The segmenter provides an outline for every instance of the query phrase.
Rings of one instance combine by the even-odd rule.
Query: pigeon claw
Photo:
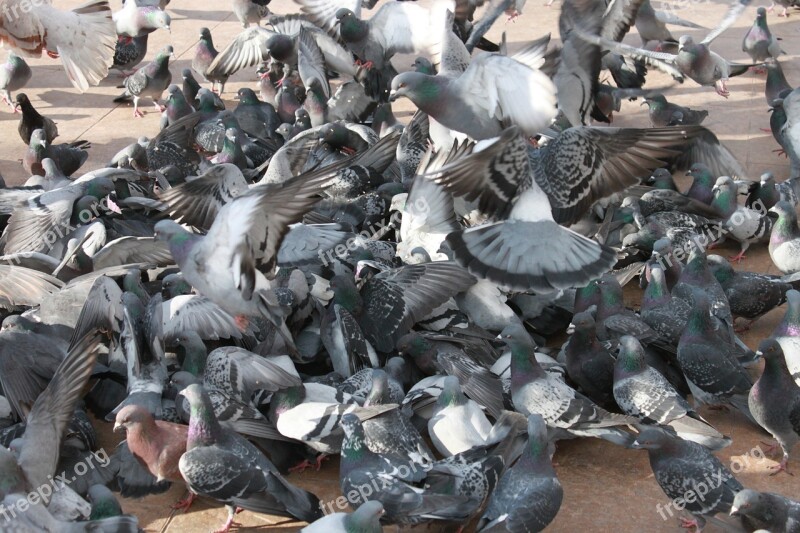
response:
[[[133,113],[133,117],[136,118],[140,118],[144,117],[144,113],[141,111],[137,109],[135,109]]]
[[[237,327],[242,332],[246,331],[248,327],[250,322],[247,316],[241,315],[237,315],[234,319]]]
[[[234,521],[234,516],[230,516],[222,527],[216,530],[214,533],[228,533],[232,527],[241,527],[242,524]]]
[[[794,476],[794,474],[788,470],[787,466],[788,462],[788,457],[784,455],[784,456],[778,465],[774,465],[769,467],[770,470],[773,470],[770,475],[772,476],[776,475],[782,471],[786,473],[791,476]]]
[[[193,492],[189,492],[189,494],[186,498],[179,500],[170,507],[175,510],[180,510],[185,514],[191,506],[193,502],[196,498],[196,496]]]
[[[297,472],[302,474],[304,472],[309,468],[313,468],[316,466],[307,459],[304,459],[303,461],[296,465],[289,468],[288,470],[291,474]],[[319,466],[315,469],[319,470]]]
[[[47,50],[46,52],[49,57],[53,59],[57,59],[60,57],[58,53],[53,51]]]
[[[744,251],[740,251],[737,255],[729,257],[729,260],[732,262],[741,263],[742,260],[746,259],[746,256]]]
[[[716,93],[725,98],[728,98],[730,94],[729,90],[727,88],[725,80],[721,79],[715,82],[714,86],[715,86]]]
[[[698,522],[696,519],[689,519],[681,517],[680,520],[682,528],[687,529],[693,529],[696,531],[700,530]]]

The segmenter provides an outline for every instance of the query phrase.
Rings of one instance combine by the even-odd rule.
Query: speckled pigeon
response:
[[[125,91],[122,95],[114,99],[114,102],[125,102],[132,98],[134,103],[134,117],[142,117],[143,115],[138,108],[139,98],[148,97],[152,99],[156,108],[161,112],[161,108],[157,101],[171,83],[172,77],[169,67],[170,57],[174,54],[172,45],[166,45],[156,56],[152,62],[138,70],[132,75],[126,78],[123,83]]]
[[[759,528],[759,530],[778,531],[784,531],[788,533],[793,533],[800,529],[800,503],[779,494],[767,492],[759,492],[749,489],[745,489],[738,492],[735,497],[730,512],[734,516],[740,516],[751,529]]]

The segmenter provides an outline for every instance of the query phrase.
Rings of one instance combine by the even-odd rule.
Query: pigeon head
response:
[[[303,108],[298,108],[295,112],[296,123],[304,123],[311,120],[308,111]]]
[[[164,277],[162,281],[162,292],[166,300],[181,295],[191,294],[191,284],[179,273],[173,273]]]
[[[678,47],[678,51],[682,51],[685,49],[690,49],[694,44],[693,38],[688,35],[684,35],[679,38]]]
[[[30,140],[30,147],[33,148],[39,147],[43,148],[47,146],[46,135],[43,129],[35,129],[31,135]]]
[[[672,243],[670,239],[666,237],[657,240],[653,245],[653,252],[654,256],[659,257],[668,257],[673,251],[672,247]]]
[[[242,103],[247,104],[255,104],[259,102],[258,98],[253,90],[249,88],[241,88],[237,93],[238,100]]]
[[[183,68],[181,75],[184,80],[189,79],[194,79],[193,74],[192,74],[190,69],[189,68],[185,68],[184,70]]]
[[[364,406],[377,405],[384,405],[390,403],[389,394],[388,376],[385,371],[378,369],[373,369],[372,374],[372,382],[370,391],[364,403]]]
[[[659,168],[654,171],[651,176],[647,179],[646,183],[658,189],[675,189],[674,181],[671,173],[665,168]]]
[[[760,341],[756,355],[764,358],[767,362],[778,359],[783,362],[784,358],[783,349],[777,340],[773,338],[768,338]]]
[[[210,31],[207,27],[204,27],[200,29],[200,39],[210,42],[211,42],[212,38]]]
[[[631,445],[632,448],[637,449],[657,450],[671,443],[674,437],[667,429],[648,426],[641,431]]]
[[[337,23],[341,23],[341,22],[349,17],[355,17],[354,13],[349,9],[345,8],[341,8],[336,11],[335,16]]]
[[[363,428],[360,419],[355,414],[349,413],[341,417],[340,425],[347,439],[348,438],[359,436],[363,436]]]
[[[581,312],[587,310],[589,307],[598,305],[600,300],[600,294],[601,294],[598,280],[593,280],[583,287],[576,290],[575,301],[575,312]]]
[[[360,506],[351,514],[344,519],[352,525],[352,530],[349,526],[345,529],[348,531],[381,531],[380,518],[384,515],[385,511],[382,502],[375,500],[368,500]]]
[[[773,207],[769,209],[769,213],[775,213],[778,217],[773,226],[772,232],[770,236],[770,246],[778,245],[796,238],[800,236],[800,229],[798,229],[796,209],[788,202],[783,200],[776,203]]]
[[[430,60],[424,57],[417,57],[411,67],[412,71],[424,74],[431,75],[437,74],[433,65]]]
[[[752,516],[756,518],[760,516],[765,503],[763,495],[756,491],[749,489],[744,489],[736,493],[729,514],[732,516]],[[759,10],[764,10],[764,8],[759,8]]]
[[[774,175],[770,172],[764,172],[760,177],[760,182],[761,186],[765,186],[774,183]]]
[[[467,401],[466,397],[462,392],[460,384],[458,380],[455,376],[447,376],[443,381],[442,390],[437,400],[437,405],[442,407],[466,405]]]
[[[50,176],[57,175],[61,174],[60,170],[57,164],[53,159],[49,158],[44,158],[41,163],[44,171],[45,171],[45,176]]]
[[[28,97],[25,93],[18,93],[15,98],[16,104],[22,108],[24,109],[26,107],[30,107],[31,105],[30,101]]]
[[[775,213],[780,217],[794,217],[796,220],[796,212],[792,205],[787,201],[780,201],[774,206],[769,210],[774,213]]]
[[[615,365],[615,380],[618,373],[624,375],[634,373],[643,370],[646,366],[644,350],[639,340],[634,337],[629,335],[620,337],[619,344],[620,342],[618,356]]]
[[[720,283],[723,283],[731,279],[736,274],[730,263],[724,258],[718,255],[712,254],[707,257],[708,266],[711,272]]]
[[[116,189],[115,188],[113,181],[106,177],[100,176],[92,179],[86,184],[86,195],[91,196],[97,199],[103,198]]]
[[[585,312],[575,313],[567,331],[569,333],[587,333],[595,330],[595,320],[592,314],[588,311],[583,311]]]
[[[357,315],[361,313],[362,303],[358,290],[354,282],[350,276],[340,274],[333,277],[330,282],[330,288],[334,294],[334,302],[342,306],[349,311]]]
[[[611,316],[607,313],[619,311],[623,303],[623,292],[620,284],[615,275],[609,274],[603,276],[599,282],[601,296],[598,305],[598,313],[602,313],[604,317]]]
[[[158,28],[166,30],[171,33],[170,23],[171,25],[171,19],[170,15],[166,12],[162,10],[156,8],[150,10],[146,13],[146,17],[149,23]]]
[[[662,109],[667,105],[667,101],[665,97],[661,94],[652,94],[643,99],[642,105],[647,104],[651,110],[658,110]]]
[[[154,425],[154,419],[152,414],[145,408],[139,405],[127,405],[120,410],[116,415],[115,421],[113,429],[116,432],[129,431],[133,429],[146,428]]]
[[[366,38],[369,33],[369,25],[361,20],[350,10],[345,8],[341,8],[335,13],[336,22],[340,27],[340,35],[343,41],[348,42],[357,42]]]
[[[411,332],[399,338],[396,344],[396,348],[401,355],[404,354],[410,355],[413,359],[421,356],[433,348],[432,344],[424,337],[418,333],[414,332]]]
[[[759,20],[766,20],[767,12],[766,8],[762,7],[757,8],[756,19]]]
[[[389,99],[392,102],[401,97],[409,98],[414,104],[424,110],[426,106],[434,103],[440,95],[440,89],[436,77],[418,72],[405,72],[394,77],[391,84]]]

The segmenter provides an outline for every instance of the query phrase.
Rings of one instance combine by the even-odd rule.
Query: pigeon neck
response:
[[[774,225],[770,240],[770,244],[780,244],[800,237],[800,230],[798,229],[797,218],[793,212],[788,212],[786,213],[781,213]]]
[[[642,301],[642,311],[647,311],[652,309],[655,307],[663,305],[669,302],[671,298],[671,296],[663,275],[652,276],[645,290]]]
[[[527,384],[534,379],[544,377],[545,373],[535,358],[535,354],[533,348],[516,342],[511,345],[511,381],[512,389],[517,389]]]
[[[209,398],[204,394],[201,398],[190,403],[190,418],[187,442],[187,451],[199,446],[205,446],[212,445],[216,440],[216,436],[220,434],[221,429],[210,402]]]
[[[366,38],[369,32],[369,27],[367,23],[358,19],[354,15],[342,20],[340,27],[340,35],[343,41],[352,43],[360,41]]]
[[[687,325],[687,330],[691,333],[696,334],[711,330],[710,319],[710,315],[708,307],[703,305],[697,305],[695,302],[695,306],[692,308]]]
[[[718,189],[712,202],[711,207],[716,208],[721,213],[726,216],[732,215],[736,210],[738,205],[736,197],[731,192],[729,188],[725,187],[724,188]]]
[[[204,344],[198,344],[190,341],[184,345],[185,355],[184,361],[182,366],[182,370],[186,371],[197,377],[202,377],[205,369],[208,355]]]
[[[352,428],[349,434],[346,435],[343,441],[341,450],[342,464],[342,468],[345,472],[349,470],[356,464],[374,456],[375,454],[369,450],[366,444],[366,439],[363,427],[359,425]]]
[[[800,337],[800,299],[790,298],[788,302],[786,312],[783,319],[776,329],[773,333],[773,336],[777,335],[786,336]]]

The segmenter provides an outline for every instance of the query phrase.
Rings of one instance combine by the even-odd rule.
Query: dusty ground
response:
[[[645,453],[618,448],[599,440],[560,442],[555,458],[557,471],[564,488],[564,500],[559,514],[549,531],[678,531],[678,520],[662,509],[669,503],[652,476]],[[145,102],[145,118],[133,120],[131,106],[112,104],[120,79],[113,74],[101,86],[81,95],[70,86],[59,63],[48,58],[31,62],[35,74],[25,91],[39,111],[58,121],[61,142],[87,138],[93,145],[85,171],[101,166],[118,150],[142,135],[154,136],[158,131],[158,114]],[[726,100],[692,82],[678,85],[661,73],[650,72],[647,87],[668,87],[668,98],[682,104],[710,110],[706,123],[737,156],[753,179],[768,169],[783,180],[790,169],[785,159],[771,152],[777,146],[769,133],[759,130],[768,127],[768,113],[763,94],[764,78],[751,72],[730,81],[731,98]],[[736,413],[704,411],[704,415],[720,430],[733,438],[733,445],[719,454],[745,486],[800,498],[800,478],[787,475],[769,476],[766,468],[775,461],[759,459],[759,448],[768,437]],[[189,66],[200,27],[210,27],[218,48],[224,47],[241,29],[226,1],[212,4],[217,8],[206,8],[191,0],[172,0],[168,10],[173,18],[172,33],[157,32],[151,36],[149,58],[164,44],[173,44],[177,55],[171,72],[178,81],[182,68]],[[186,515],[171,513],[168,506],[184,494],[184,487],[175,487],[164,495],[122,502],[126,511],[137,514],[145,531],[211,531],[223,523],[226,511],[214,502],[199,500]],[[528,0],[523,16],[514,23],[499,23],[488,36],[496,41],[504,30],[513,46],[551,31],[557,37],[558,2],[548,9],[540,0]],[[0,172],[10,185],[18,185],[27,178],[19,161],[25,151],[16,131],[18,116],[0,108],[0,121],[6,134],[0,137]],[[769,14],[770,29],[783,40],[783,67],[789,83],[800,82],[797,53],[799,12],[786,19]],[[319,471],[289,477],[327,502],[339,497],[337,460],[331,460]],[[712,0],[680,1],[669,4],[675,13],[710,28],[715,26],[728,6],[725,2]],[[757,5],[767,5],[757,0],[731,29],[714,42],[714,50],[732,60],[747,61],[740,44],[744,34],[752,22]],[[295,531],[302,525],[244,511],[237,518],[250,529]],[[650,124],[639,102],[625,102],[613,126],[642,127]],[[784,312],[779,308],[757,322],[744,339],[752,346],[769,334]],[[755,247],[739,268],[765,272],[776,272],[764,247]],[[224,97],[231,107],[238,87],[254,85],[253,71],[241,72],[228,83]],[[274,0],[270,6],[276,14],[295,11],[290,0]],[[398,118],[407,119],[414,109],[405,99],[394,108]],[[117,438],[104,425],[101,441],[106,450],[112,450]],[[640,297],[637,291],[627,291],[630,305],[636,306]],[[56,1],[58,7],[75,7],[80,1]],[[634,28],[625,41],[640,44]],[[409,65],[411,57],[397,58],[397,66]],[[800,460],[795,456],[789,468],[799,470]],[[692,30],[685,33],[702,38],[704,30]],[[735,250],[731,245],[719,252],[732,255]],[[656,9],[669,3],[654,2]]]

